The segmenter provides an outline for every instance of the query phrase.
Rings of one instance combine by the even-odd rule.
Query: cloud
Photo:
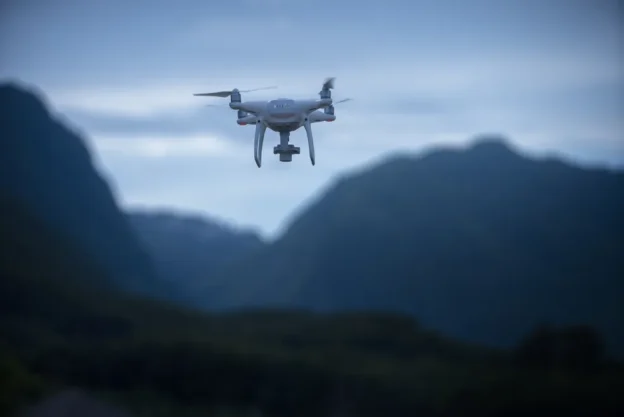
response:
[[[537,152],[558,151],[581,161],[624,162],[623,117],[624,73],[618,47],[620,26],[614,0],[597,7],[591,1],[527,0],[519,3],[473,0],[463,2],[390,0],[382,2],[335,1],[328,10],[300,2],[248,0],[217,2],[189,0],[184,7],[172,8],[164,1],[151,2],[149,9],[137,4],[112,0],[95,4],[73,1],[72,7],[16,2],[0,27],[0,75],[22,79],[40,86],[58,111],[87,133],[105,172],[117,183],[123,203],[197,209],[273,231],[289,213],[344,171],[364,167],[392,153],[417,151],[431,144],[462,144],[484,131],[505,133],[521,148]],[[278,97],[315,98],[326,76],[337,76],[334,98],[355,98],[336,107],[337,122],[314,125],[318,165],[310,166],[304,131],[293,132],[291,141],[303,151],[289,164],[280,163],[270,149],[278,142],[275,132],[267,132],[262,170],[253,163],[253,128],[235,125],[236,114],[228,108],[206,108],[204,104],[227,103],[227,99],[193,97],[192,93],[279,85],[279,89],[242,95],[245,100],[265,100]]]
[[[217,134],[235,126],[235,114],[228,114],[222,109],[214,109],[213,108],[194,108],[184,112],[174,108],[167,109],[149,114],[136,114],[128,113],[120,114],[107,110],[97,110],[74,108],[67,109],[61,112],[76,124],[82,126],[90,132],[111,137],[117,136],[126,137],[149,136],[167,136],[172,138],[190,136],[195,136],[208,133]]]
[[[73,88],[52,88],[47,90],[60,108],[116,113],[120,115],[153,116],[165,113],[184,113],[208,103],[227,103],[228,100],[193,97],[192,93],[215,91],[237,87],[243,89],[277,85],[280,89],[253,93],[243,98],[262,100],[277,96],[286,96],[296,98],[315,97],[325,76],[337,76],[337,83],[334,98],[354,97],[358,102],[371,107],[378,103],[383,107],[393,103],[400,106],[433,105],[440,107],[441,102],[470,106],[489,100],[525,101],[534,97],[543,98],[588,86],[623,85],[622,66],[616,58],[609,60],[592,56],[591,51],[581,54],[577,51],[552,52],[517,50],[501,51],[475,56],[451,56],[420,60],[403,56],[399,67],[396,54],[385,58],[383,54],[395,54],[391,48],[367,59],[371,62],[354,63],[347,67],[322,70],[299,68],[296,73],[278,66],[268,67],[259,63],[251,73],[245,68],[221,66],[210,70],[210,76],[182,76],[178,79],[164,79],[160,80],[140,79],[110,85],[88,86],[77,85]]]
[[[293,18],[277,15],[260,18],[256,15],[244,16],[233,14],[229,16],[217,16],[202,19],[181,32],[176,39],[180,46],[193,46],[212,51],[234,49],[234,51],[246,52],[254,48],[247,45],[254,40],[253,36],[267,32],[267,28],[271,28],[271,33],[290,32],[297,30],[297,24]],[[295,44],[300,41],[292,37],[280,37],[280,43],[286,47]],[[243,27],[245,30],[236,30]],[[218,59],[219,55],[212,58]],[[219,42],[214,41],[219,38]]]
[[[404,88],[394,82],[384,92],[377,91],[378,85],[366,82],[370,73],[360,73],[358,78],[345,80],[346,87],[337,89],[334,98],[344,91],[357,93],[354,101],[337,105],[338,120],[330,125],[318,124],[313,127],[318,148],[335,157],[335,163],[347,167],[389,152],[400,150],[417,150],[434,139],[449,142],[466,140],[481,133],[494,131],[508,134],[522,146],[547,149],[559,147],[565,152],[582,160],[593,142],[596,149],[592,154],[597,155],[602,151],[604,160],[613,161],[624,158],[620,146],[624,124],[621,120],[622,103],[618,94],[623,85],[613,72],[606,70],[601,72],[587,72],[584,80],[581,73],[556,87],[537,77],[523,85],[510,78],[508,88],[488,84],[485,77],[478,83],[480,77],[469,71],[472,89],[444,90],[445,77],[439,74],[428,79],[429,92],[418,87]],[[155,85],[136,88],[135,93],[127,97],[127,101],[103,100],[95,110],[89,101],[82,109],[80,100],[70,102],[55,100],[57,107],[75,123],[94,134],[111,138],[116,136],[125,138],[170,137],[177,141],[209,135],[242,146],[250,154],[253,140],[253,127],[241,127],[235,124],[236,114],[226,106],[227,100],[195,100],[193,107],[181,108],[175,100],[167,100],[174,90]],[[272,90],[246,95],[250,99],[268,99],[283,95],[294,97],[315,97],[314,82],[297,84],[291,74],[291,95]],[[124,105],[137,107],[153,105],[159,108],[151,112],[125,112]],[[305,144],[305,135],[300,131],[293,133],[293,142]],[[272,132],[267,132],[265,155],[271,155],[269,145],[274,139]],[[203,107],[206,101],[223,105],[223,107]],[[267,80],[257,80],[257,86]]]
[[[145,158],[167,158],[174,157],[195,158],[234,157],[239,154],[240,146],[236,146],[229,141],[212,136],[202,135],[204,136],[189,136],[173,138],[164,136],[130,137],[104,137],[98,136],[92,141],[100,153]]]

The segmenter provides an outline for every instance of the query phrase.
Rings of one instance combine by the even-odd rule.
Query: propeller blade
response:
[[[353,100],[352,98],[345,98],[347,99],[338,100],[340,101],[333,102],[333,104],[337,104]]]
[[[334,89],[335,77],[329,77],[324,81],[323,88],[324,90],[333,89]]]
[[[220,97],[225,98],[230,96],[234,91],[235,90],[230,90],[232,91],[223,91],[207,93],[195,93],[194,96],[205,96]],[[264,87],[255,89],[245,90],[239,91],[240,93],[244,93],[263,90],[271,89],[275,89],[278,87],[276,86],[272,86],[268,87]]]
[[[265,87],[248,90],[243,90],[239,92],[243,93],[258,91],[263,90],[275,89],[279,88],[276,86],[268,86],[270,87]]]
[[[221,92],[203,93],[196,93],[192,95],[197,96],[206,96],[221,97],[223,98],[228,97],[231,95],[232,91],[219,91]]]

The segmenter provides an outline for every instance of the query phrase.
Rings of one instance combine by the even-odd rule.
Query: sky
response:
[[[123,206],[192,212],[232,222],[238,227],[252,227],[269,237],[279,234],[302,208],[342,175],[374,164],[395,153],[417,153],[433,145],[465,146],[480,134],[502,134],[516,147],[532,154],[556,153],[579,163],[624,166],[624,3],[620,0],[386,0],[313,2],[293,0],[122,0],[1,0],[0,5],[0,79],[18,81],[43,93],[51,109],[84,135],[99,167]],[[335,99],[354,98],[336,106],[336,122],[314,124],[316,167],[310,164],[304,129],[292,133],[290,142],[302,148],[291,164],[280,163],[271,150],[278,142],[278,133],[267,131],[262,168],[258,170],[253,159],[254,126],[237,126],[236,113],[227,107],[227,99],[194,97],[192,93],[276,86],[280,88],[243,94],[243,99],[316,98],[325,77],[336,76]]]

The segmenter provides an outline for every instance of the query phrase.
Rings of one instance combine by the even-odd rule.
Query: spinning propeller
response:
[[[215,107],[219,108],[230,109],[228,105],[222,104],[206,104],[205,107]],[[350,101],[354,100],[351,98],[347,98],[337,101],[335,101],[331,104],[334,105]]]
[[[272,86],[268,87],[264,87],[255,89],[247,90],[240,90],[234,89],[230,91],[223,91],[207,93],[195,93],[194,96],[207,96],[220,97],[225,98],[230,96],[234,93],[236,92],[240,93],[244,93],[256,91],[272,89],[276,89],[278,87],[276,86]]]

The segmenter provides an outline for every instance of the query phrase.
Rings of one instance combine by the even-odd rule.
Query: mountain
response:
[[[103,209],[117,206],[108,198],[92,200],[99,191],[93,177],[87,182],[96,188],[90,191],[82,184],[93,171],[76,169],[86,161],[71,156],[72,147],[63,142],[69,139],[63,127],[41,123],[37,111],[1,120],[3,156],[0,196],[0,393],[0,415],[20,415],[19,411],[57,414],[70,403],[83,405],[94,413],[119,403],[136,415],[163,416],[228,414],[286,416],[353,415],[373,417],[390,415],[481,416],[517,415],[616,416],[624,408],[620,393],[623,375],[621,367],[605,358],[599,334],[584,326],[569,329],[541,328],[527,336],[516,349],[506,351],[467,345],[428,329],[412,317],[395,313],[355,312],[327,315],[298,310],[253,310],[208,315],[120,290],[122,263],[93,249],[104,244],[95,238],[114,239],[125,233],[129,241],[114,241],[143,253],[130,223]],[[111,230],[98,229],[86,211],[73,206],[89,207]],[[82,233],[63,216],[63,208],[76,217],[76,225],[97,229]],[[57,153],[44,141],[46,136],[70,154]],[[66,389],[88,395],[85,403],[72,394],[68,398]],[[22,408],[42,396],[50,399],[32,408]],[[263,245],[249,254],[252,259],[267,248]],[[19,193],[14,183],[32,187]],[[29,161],[41,164],[28,169],[22,165]],[[18,94],[17,98],[25,100],[32,95]],[[49,198],[54,191],[62,201]],[[229,264],[240,263],[232,257]]]
[[[25,410],[58,413],[56,401],[66,388],[78,387],[114,398],[142,411],[139,415],[209,415],[213,406],[246,410],[257,409],[270,415],[323,415],[327,409],[345,403],[356,410],[376,410],[370,416],[387,415],[390,411],[434,408],[432,400],[407,397],[408,386],[403,379],[404,366],[420,356],[430,358],[427,366],[440,367],[435,373],[441,376],[450,371],[459,377],[474,359],[491,354],[443,338],[420,327],[413,319],[389,315],[354,314],[339,316],[319,316],[301,311],[252,311],[209,316],[121,293],[111,286],[104,270],[67,236],[47,226],[24,205],[4,197],[0,202],[0,234],[9,238],[0,241],[0,391],[9,395],[0,397],[0,414],[8,415],[42,397],[51,398],[38,407]],[[457,390],[454,400],[445,406],[451,411],[466,402]],[[441,394],[445,388],[444,377],[441,385],[429,385]],[[337,398],[336,381],[343,391]]]
[[[195,287],[208,285],[211,273],[222,264],[262,245],[259,236],[252,231],[238,230],[221,222],[188,214],[142,211],[121,212],[110,187],[94,166],[91,154],[79,134],[68,127],[66,122],[46,107],[41,96],[16,84],[7,83],[0,85],[0,103],[4,110],[0,117],[0,147],[0,194],[13,198],[24,204],[46,223],[75,239],[85,252],[104,267],[109,278],[122,288],[184,303],[190,302],[196,293]],[[198,302],[206,305],[207,299],[204,294]]]
[[[96,295],[111,288],[111,280],[97,263],[90,259],[68,239],[63,237],[43,224],[37,216],[32,215],[23,203],[15,199],[0,195],[0,266],[0,391],[4,394],[0,400],[0,414],[7,415],[18,405],[38,398],[42,393],[42,384],[39,376],[32,373],[23,363],[25,359],[18,356],[32,355],[34,349],[42,349],[57,342],[59,334],[69,334],[83,331],[87,337],[93,334],[89,328],[97,332],[98,328],[84,312]]]
[[[187,213],[176,213],[168,211],[144,210],[127,211],[127,218],[153,260],[161,279],[176,286],[183,301],[200,303],[209,306],[211,302],[205,293],[200,300],[193,300],[198,288],[204,288],[207,282],[223,265],[241,258],[249,253],[262,247],[264,243],[258,234],[250,230],[235,228],[221,221],[203,216]]]
[[[418,317],[425,325],[462,339],[496,345],[510,345],[537,323],[567,324],[584,323],[595,325],[619,351],[624,351],[624,257],[624,173],[598,169],[585,169],[554,158],[539,159],[523,156],[500,137],[481,137],[465,149],[437,148],[420,155],[394,157],[364,172],[344,176],[292,223],[285,234],[277,241],[227,270],[219,280],[227,307],[253,304],[307,307],[324,311],[366,308],[405,312]]]
[[[395,314],[363,312],[326,315],[294,310],[253,310],[208,315],[174,307],[163,302],[145,299],[107,287],[106,273],[67,236],[49,228],[20,203],[5,199],[0,200],[0,235],[12,237],[0,240],[0,345],[0,393],[0,415],[56,415],[69,404],[94,413],[128,408],[136,416],[223,415],[264,415],[285,416],[354,415],[372,417],[393,415],[478,416],[526,415],[615,416],[623,409],[620,386],[624,375],[620,366],[605,359],[597,337],[590,329],[541,329],[528,337],[515,351],[501,352],[459,343],[426,329],[412,318]]]
[[[79,245],[104,267],[117,284],[129,290],[145,292],[157,291],[156,274],[150,259],[119,208],[110,187],[95,168],[90,153],[81,137],[49,110],[37,94],[13,83],[0,84],[0,104],[3,110],[0,114],[0,193],[18,200],[46,223],[76,239]]]

